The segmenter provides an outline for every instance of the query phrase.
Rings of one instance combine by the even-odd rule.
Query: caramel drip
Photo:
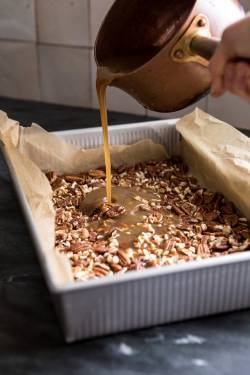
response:
[[[113,202],[112,201],[112,186],[111,163],[111,159],[109,143],[108,124],[107,110],[106,101],[106,91],[108,83],[108,81],[106,82],[99,79],[97,79],[96,86],[99,103],[100,109],[100,114],[102,126],[103,134],[103,145],[105,162],[106,174],[106,196],[109,203]]]

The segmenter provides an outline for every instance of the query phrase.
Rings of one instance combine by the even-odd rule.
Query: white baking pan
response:
[[[3,152],[9,167],[10,173],[31,232],[48,287],[51,293],[57,313],[62,325],[66,341],[71,342],[82,339],[166,323],[250,307],[250,252],[246,252],[176,265],[130,272],[125,274],[77,283],[70,283],[65,286],[57,287],[52,280],[52,267],[45,260],[41,250],[41,245],[28,203],[20,187],[3,147]],[[169,154],[178,153],[180,145],[175,126],[176,120],[159,121],[110,127],[110,138],[111,144],[130,144],[142,139],[149,138],[156,142],[164,145],[167,149]],[[86,148],[99,147],[102,143],[102,135],[100,127],[91,129],[75,130],[54,133],[71,143]]]

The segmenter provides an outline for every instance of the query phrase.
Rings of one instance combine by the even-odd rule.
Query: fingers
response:
[[[224,89],[240,97],[249,102],[250,102],[250,66],[247,62],[243,62],[233,63],[231,62],[226,64],[225,68],[224,79]]]
[[[229,26],[224,32],[222,36],[222,39],[213,57],[210,62],[209,67],[211,74],[211,95],[217,97],[222,95],[227,90],[249,101],[250,91],[250,65],[244,62],[238,63],[232,62],[238,59],[250,59],[249,35],[250,31],[250,16],[249,16]]]
[[[225,89],[224,84],[224,79],[225,67],[228,62],[233,59],[237,57],[236,51],[237,47],[237,36],[234,30],[237,26],[237,22],[227,28],[224,32],[222,36],[222,40],[216,50],[214,55],[211,60],[209,65],[209,69],[211,74],[212,81],[211,90],[211,95],[216,97],[220,96],[224,93]]]
[[[216,50],[214,55],[211,60],[209,65],[209,69],[211,74],[212,81],[211,90],[211,95],[215,97],[221,96],[225,92],[224,83],[224,75],[225,67],[228,61],[232,59],[234,55],[234,51],[233,36],[231,30],[231,26],[224,31],[224,32],[220,43]]]
[[[210,62],[209,67],[212,79],[211,91],[211,95],[215,97],[217,97],[223,94],[224,90],[224,71],[227,60],[227,55],[224,51],[224,49],[222,45],[220,45],[217,49],[213,57]]]
[[[211,94],[216,97],[222,95],[226,91],[228,91],[235,95],[236,95],[249,102],[250,102],[250,65],[246,62],[227,62],[220,50],[218,50],[215,56],[215,60],[211,62],[210,70],[212,71],[213,81],[211,90]],[[216,62],[215,67],[213,64]]]
[[[239,82],[239,74],[236,63],[227,63],[224,70],[224,78],[223,76],[224,82],[223,81],[224,87],[224,89],[228,91],[233,92],[236,88],[236,83],[238,86]],[[237,80],[236,82],[236,75],[238,75]]]
[[[211,60],[209,68],[211,73],[212,78],[211,95],[215,97],[220,97],[226,90],[250,102],[250,65],[246,62],[230,62],[231,55],[225,50],[225,43],[219,46],[214,56]]]

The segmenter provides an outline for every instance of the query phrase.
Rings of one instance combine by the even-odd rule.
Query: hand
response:
[[[209,68],[211,73],[212,81],[211,94],[216,97],[222,95],[225,91],[229,91],[232,93],[237,95],[250,102],[250,15],[241,20],[230,26],[224,31],[221,42],[218,47],[213,57],[210,62]],[[245,60],[249,59],[249,63]]]

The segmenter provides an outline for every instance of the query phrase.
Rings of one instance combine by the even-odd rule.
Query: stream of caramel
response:
[[[111,159],[109,143],[108,124],[107,110],[106,101],[106,93],[107,87],[110,81],[105,79],[97,78],[96,86],[99,103],[100,109],[100,114],[102,126],[103,134],[103,144],[104,154],[106,173],[106,196],[109,204],[112,202],[112,184],[111,163]]]
[[[109,143],[108,124],[107,110],[106,97],[107,88],[115,79],[120,77],[127,73],[132,71],[141,66],[148,56],[142,55],[139,56],[135,55],[134,56],[120,57],[116,57],[113,61],[107,60],[105,65],[97,67],[97,72],[96,87],[100,110],[100,114],[103,133],[103,145],[105,162],[106,174],[106,196],[109,204],[112,202],[112,186],[111,182],[112,178],[111,171],[111,160]]]
[[[98,67],[97,72],[96,86],[98,101],[99,101],[100,115],[102,127],[103,135],[103,143],[104,155],[106,174],[106,196],[108,203],[112,203],[112,186],[111,159],[109,143],[108,120],[107,111],[107,107],[106,94],[108,85],[110,85],[114,79],[123,74],[118,72],[117,72],[115,68],[111,70],[105,66],[100,66],[102,67]]]

